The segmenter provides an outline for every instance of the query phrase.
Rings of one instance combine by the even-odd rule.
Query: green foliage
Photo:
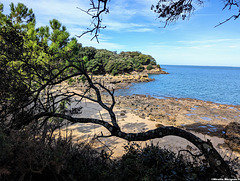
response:
[[[88,180],[119,181],[132,180],[130,181],[147,180],[151,181],[160,180],[193,180],[191,181],[209,180],[212,178],[220,178],[222,176],[210,171],[208,165],[204,164],[200,159],[192,157],[192,161],[185,160],[183,155],[178,156],[174,153],[168,150],[152,145],[148,145],[143,148],[134,143],[125,146],[126,153],[120,158],[116,160],[111,160],[108,154],[104,151],[99,152],[91,148],[91,146],[81,143],[75,144],[70,136],[63,138],[60,134],[56,137],[45,136],[41,134],[33,128],[26,129],[28,130],[18,132],[14,131],[9,133],[0,130],[0,161],[1,165],[0,172],[0,180],[4,181],[19,180],[20,177],[23,180],[57,180]]]
[[[71,85],[69,86],[73,85],[74,82],[76,82],[76,79],[72,78],[69,78],[68,81],[68,85]]]
[[[158,146],[150,145],[145,146],[147,147],[141,148],[138,144],[132,143],[134,144],[129,144],[125,146],[126,153],[122,157],[119,161],[119,165],[118,180],[153,180],[151,181],[158,180],[208,180],[214,176],[206,173],[210,173],[208,165],[202,163],[200,159],[193,158],[194,161],[189,161],[184,159],[183,155],[178,156],[173,152],[166,149],[163,149]]]
[[[89,61],[92,59],[94,59],[94,57],[97,51],[96,48],[92,47],[83,47],[80,49],[79,56],[81,58],[82,58],[86,56]]]
[[[72,141],[72,137],[62,138],[60,134],[56,137],[52,137],[40,135],[36,130],[32,129],[17,132],[5,133],[0,128],[0,165],[1,163],[0,172],[0,181],[10,181],[19,180],[19,179],[28,181],[33,180],[37,181],[48,180],[60,181],[61,180],[110,180],[112,166],[106,163],[106,158],[103,156],[108,154],[100,154],[88,145],[82,143],[80,144],[74,144]],[[39,135],[36,137],[33,135]]]
[[[32,55],[31,63],[45,67],[49,65],[60,68],[69,65],[81,66],[84,65],[87,71],[96,74],[103,74],[107,73],[112,74],[117,74],[128,73],[132,71],[140,71],[144,70],[143,65],[156,65],[156,60],[152,56],[143,54],[140,52],[121,52],[118,54],[114,52],[103,49],[97,49],[93,47],[82,47],[75,38],[70,39],[70,34],[66,31],[66,27],[64,26],[56,19],[49,21],[49,26],[43,26],[35,29],[35,16],[32,10],[27,8],[24,4],[18,3],[16,7],[12,2],[10,15],[3,15],[3,5],[0,6],[1,28],[14,28],[18,32],[22,34],[24,39],[23,42],[28,49],[27,54]],[[15,62],[14,65],[19,66],[20,62]],[[73,73],[71,69],[69,73]]]
[[[104,73],[104,69],[102,63],[99,61],[95,59],[91,59],[91,60],[87,62],[86,67],[87,67],[87,71],[92,73],[95,74],[102,74]]]
[[[84,76],[79,76],[77,79],[78,83],[79,82],[85,83],[86,81],[86,77]]]
[[[153,69],[153,67],[150,63],[147,67],[147,70],[149,70]]]
[[[145,55],[140,52],[120,52],[118,55],[117,53],[102,49],[94,49],[91,47],[85,47],[80,50],[80,54],[83,58],[83,56],[87,57],[87,61],[85,61],[85,66],[87,67],[87,71],[92,73],[95,74],[103,74],[107,73],[115,75],[118,74],[129,73],[133,71],[143,71],[144,69],[143,65],[156,65],[156,62],[154,58],[153,58],[149,55]]]
[[[0,6],[0,14],[1,18],[0,23],[0,73],[1,88],[0,99],[1,107],[5,108],[1,110],[0,115],[4,110],[12,113],[11,118],[14,121],[27,123],[30,120],[26,119],[34,111],[29,109],[27,113],[23,108],[29,104],[39,92],[38,91],[41,87],[45,88],[47,81],[58,74],[60,70],[68,64],[73,64],[79,66],[79,62],[76,58],[78,51],[81,46],[78,45],[76,39],[69,40],[69,34],[61,23],[56,20],[50,21],[51,29],[47,26],[35,29],[35,19],[32,10],[20,3],[19,2],[16,7],[12,2],[10,15],[3,14],[3,5]],[[68,73],[73,70],[69,69],[61,74],[61,78],[68,75]]]
[[[119,72],[115,69],[113,69],[111,73],[113,76],[117,75],[118,73]]]
[[[33,13],[32,9],[28,9],[24,4],[20,3],[16,6],[15,7],[13,3],[11,3],[10,6],[11,11],[9,16],[7,16],[8,23],[9,23],[13,24],[16,28],[21,29],[27,29],[27,27],[28,23],[35,22],[35,15]]]
[[[3,15],[3,5],[0,6],[1,11],[0,32],[1,42],[0,42],[5,49],[9,49],[5,53],[5,57],[8,57],[7,61],[9,66],[14,66],[19,68],[19,72],[24,73],[23,67],[25,66],[26,62],[23,62],[23,60],[29,59],[28,65],[37,65],[45,70],[47,66],[52,65],[59,68],[63,67],[67,64],[75,64],[79,66],[78,56],[78,52],[81,47],[77,42],[76,38],[69,39],[70,34],[66,31],[66,27],[61,25],[61,24],[58,20],[54,19],[50,21],[50,27],[48,26],[40,27],[36,29],[35,26],[35,16],[32,10],[27,8],[26,6],[19,2],[16,7],[13,3],[10,4],[11,10],[10,15]],[[21,44],[26,49],[21,51],[22,57],[21,59],[17,57],[9,57],[11,52],[8,51],[12,48],[8,46],[16,42],[12,42],[16,39],[22,37]],[[17,49],[20,45],[16,43],[15,49]],[[9,39],[10,36],[15,36],[11,39]]]
[[[66,27],[64,26],[56,19],[49,21],[49,26],[43,26],[35,29],[35,16],[33,13],[32,9],[28,9],[24,4],[18,3],[16,7],[12,2],[10,15],[3,15],[3,5],[0,6],[1,27],[8,29],[12,28],[23,36],[23,43],[26,48],[30,48],[25,53],[32,57],[30,64],[34,64],[46,69],[45,67],[50,65],[59,70],[67,65],[74,65],[78,67],[83,65],[88,72],[95,74],[105,74],[107,73],[116,75],[117,74],[128,73],[132,71],[140,71],[144,70],[143,65],[156,64],[155,59],[149,55],[142,54],[141,52],[122,52],[118,54],[114,52],[103,49],[97,49],[93,47],[82,47],[75,38],[70,39],[70,34],[66,31]],[[9,64],[19,67],[23,65],[21,61],[13,61],[9,60]],[[68,73],[72,73],[75,71],[70,69]],[[23,72],[23,69],[18,69]]]
[[[88,57],[86,56],[85,56],[82,58],[84,62],[87,62],[88,61]]]

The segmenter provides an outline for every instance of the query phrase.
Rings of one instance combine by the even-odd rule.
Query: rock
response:
[[[152,112],[153,108],[152,107],[148,107],[147,106],[146,111]]]
[[[115,81],[112,81],[109,83],[116,84],[121,82],[121,80],[113,80]]]
[[[192,149],[192,148],[189,144],[188,146],[187,144],[186,149],[191,151]]]
[[[126,113],[122,112],[121,111],[120,116],[125,116],[125,114]]]
[[[151,121],[155,121],[155,120],[154,116],[150,115],[149,118]]]
[[[157,110],[156,112],[155,110],[155,114],[157,114],[159,116],[165,116],[166,114],[166,112],[162,110]]]
[[[240,123],[234,122],[232,122],[228,124],[225,129],[225,143],[227,143],[232,150],[240,152]]]
[[[167,117],[169,118],[169,120],[173,122],[176,122],[176,116],[171,115]]]
[[[158,123],[154,125],[158,128],[161,127],[164,127],[164,125]]]
[[[167,117],[163,117],[159,119],[156,119],[156,122],[169,123],[169,119]]]
[[[169,121],[168,117],[163,117],[162,120],[162,122],[169,122]]]
[[[141,76],[144,78],[148,78],[148,74],[145,74]]]
[[[147,116],[143,113],[139,115],[139,117],[145,119],[145,116]]]
[[[154,121],[158,122],[162,122],[162,120],[161,119],[157,119]]]

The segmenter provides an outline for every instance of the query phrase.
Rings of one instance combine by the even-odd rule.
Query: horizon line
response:
[[[229,67],[232,68],[230,67],[235,68],[240,68],[240,65],[236,66],[226,65],[191,65],[177,64],[158,64],[161,66],[166,66],[164,65],[169,66],[192,66],[207,67]]]

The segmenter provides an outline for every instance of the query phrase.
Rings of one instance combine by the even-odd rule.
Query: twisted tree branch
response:
[[[107,129],[110,133],[111,134],[105,137],[115,136],[123,139],[129,141],[144,141],[157,138],[162,138],[166,136],[177,136],[183,138],[187,140],[193,144],[198,148],[208,161],[213,171],[218,171],[227,177],[231,177],[231,173],[230,169],[228,165],[223,159],[213,146],[210,141],[204,141],[198,137],[191,133],[181,129],[174,127],[170,126],[162,127],[147,131],[148,132],[136,133],[127,133],[123,132],[107,122],[102,120],[90,118],[75,118],[69,115],[62,114],[58,113],[45,112],[39,114],[35,116],[35,119],[39,119],[39,118],[47,116],[48,117],[54,117],[66,119],[72,123],[91,123],[101,125]]]
[[[227,164],[216,150],[209,141],[204,141],[199,138],[191,133],[181,129],[169,126],[157,128],[146,132],[136,133],[126,133],[121,130],[117,122],[116,116],[113,110],[115,104],[114,93],[108,90],[105,86],[100,83],[95,83],[89,76],[85,70],[80,67],[73,65],[69,66],[70,67],[75,69],[79,72],[66,76],[61,76],[61,74],[65,75],[64,71],[68,69],[66,68],[60,71],[48,81],[41,88],[37,90],[37,95],[33,98],[35,103],[41,103],[41,100],[43,100],[42,104],[42,108],[36,109],[32,117],[29,117],[27,121],[31,121],[33,120],[37,121],[42,120],[42,118],[56,118],[61,118],[67,120],[73,124],[78,123],[91,123],[100,125],[106,128],[110,134],[106,137],[114,136],[118,137],[128,141],[144,141],[157,138],[162,138],[166,136],[177,136],[186,139],[197,147],[205,157],[213,171],[215,171],[227,177],[231,177],[231,172],[229,167]],[[59,105],[59,101],[73,96],[77,96],[81,98],[85,98],[98,103],[103,109],[107,110],[110,116],[111,122],[106,121],[92,118],[77,118],[63,113],[59,113],[57,108]],[[87,91],[79,94],[72,91],[61,92],[55,91],[54,92],[50,89],[45,89],[48,85],[55,86],[70,78],[74,77],[82,74],[86,78],[88,85]],[[99,88],[103,88],[112,97],[112,103],[109,107],[102,99],[102,94]],[[94,99],[86,95],[86,92],[90,91],[91,88],[94,92],[96,98]],[[46,90],[46,94],[41,94],[42,90]]]

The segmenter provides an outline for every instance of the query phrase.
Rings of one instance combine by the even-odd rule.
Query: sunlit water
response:
[[[171,74],[163,75],[152,75],[148,76],[155,79],[155,81],[144,83],[135,83],[128,89],[117,90],[115,95],[126,95],[141,94],[148,95],[159,98],[167,97],[186,98],[191,98],[214,102],[218,103],[227,104],[240,105],[240,67],[219,67],[197,66],[174,66],[166,65],[161,67]]]

